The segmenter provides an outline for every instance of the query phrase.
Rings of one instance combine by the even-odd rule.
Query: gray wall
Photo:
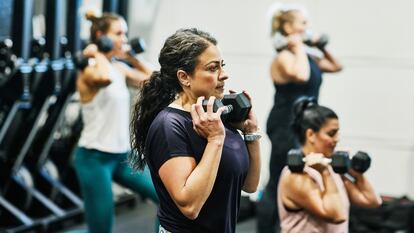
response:
[[[297,1],[304,4],[309,9],[311,26],[316,31],[329,33],[331,40],[329,47],[345,66],[344,71],[338,74],[326,75],[321,91],[321,104],[331,107],[339,114],[341,125],[341,138],[340,147],[367,151],[373,156],[372,168],[366,173],[380,194],[397,195],[409,194],[414,197],[413,179],[414,155],[414,138],[412,134],[414,117],[414,16],[411,12],[414,6],[414,2],[401,0],[387,1],[369,0],[363,1],[315,0]],[[195,0],[175,0],[157,1],[139,0],[131,2],[131,20],[130,25],[131,35],[140,34],[147,38],[148,50],[146,57],[148,61],[158,68],[157,57],[165,38],[181,27],[197,27],[213,34],[218,40],[224,58],[227,64],[226,69],[230,77],[225,87],[239,90],[246,90],[253,94],[253,104],[263,132],[269,111],[272,105],[274,91],[269,74],[269,67],[273,54],[268,32],[267,8],[275,1],[265,0],[211,0],[207,1]],[[268,176],[267,165],[270,152],[270,141],[265,137],[262,141],[263,167],[262,186],[266,183]]]

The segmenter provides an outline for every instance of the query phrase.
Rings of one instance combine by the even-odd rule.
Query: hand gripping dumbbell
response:
[[[109,37],[105,36],[102,36],[97,40],[96,45],[99,51],[103,53],[107,53],[111,51],[113,47],[113,43],[111,39]],[[85,57],[82,52],[78,52],[74,57],[74,62],[76,66],[79,70],[82,70],[86,68],[87,65],[88,67],[89,62],[89,58]]]
[[[304,44],[305,44],[312,47],[316,47],[322,51],[324,50],[329,41],[329,38],[327,34],[321,34],[316,41],[315,39],[314,41],[314,36],[312,33],[308,32],[303,35],[303,40]]]
[[[329,37],[325,34],[321,34],[317,40],[314,40],[314,36],[312,33],[308,32],[302,35],[302,39],[303,43],[307,45],[312,47],[316,47],[321,50],[324,50],[329,41]],[[280,33],[276,33],[273,37],[273,45],[277,52],[279,52],[287,48],[288,44],[288,39]]]
[[[340,174],[344,174],[348,172],[349,168],[352,168],[355,172],[363,173],[368,170],[370,166],[371,160],[368,154],[359,150],[353,157],[350,161],[349,157],[349,153],[344,151],[338,151],[333,154],[332,159],[324,158],[325,162],[330,163],[332,167],[335,172]],[[302,172],[306,161],[302,151],[298,149],[292,149],[288,152],[287,163],[289,169],[293,172]]]
[[[333,154],[332,158],[323,158],[324,162],[330,164],[335,172],[338,173],[343,174],[347,172],[350,166],[350,162],[348,152],[338,151]],[[306,158],[303,153],[300,149],[292,149],[288,151],[287,160],[287,164],[291,172],[296,173],[304,172],[303,171],[306,162]]]
[[[213,105],[213,112],[215,112],[221,107],[225,106],[226,108],[222,113],[221,117],[223,121],[232,122],[240,122],[246,120],[250,111],[251,107],[251,103],[247,96],[243,93],[233,93],[224,95],[223,99],[221,100],[216,99]],[[207,110],[207,106],[208,100],[203,100],[202,104],[205,111]]]

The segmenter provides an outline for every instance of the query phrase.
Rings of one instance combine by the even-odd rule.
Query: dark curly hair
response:
[[[166,39],[164,45],[159,54],[160,71],[153,72],[149,80],[145,82],[134,108],[131,124],[131,144],[132,152],[129,159],[130,163],[135,170],[143,168],[146,164],[145,157],[152,155],[147,155],[145,149],[145,143],[149,128],[152,122],[158,113],[174,101],[176,95],[183,90],[179,82],[177,75],[177,70],[183,70],[189,74],[193,74],[195,68],[198,63],[198,57],[211,45],[216,45],[217,43],[213,37],[207,33],[192,27],[191,29],[181,29],[177,31],[172,35]]]

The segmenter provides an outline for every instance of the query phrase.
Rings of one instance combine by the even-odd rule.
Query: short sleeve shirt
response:
[[[192,156],[198,164],[201,159],[208,141],[196,133],[193,128],[191,114],[185,111],[169,107],[167,107],[158,114],[151,124],[147,137],[146,144],[146,157],[154,185],[160,200],[158,215],[161,224],[165,229],[174,233],[211,233],[215,232],[220,233],[234,233],[239,210],[241,190],[246,177],[249,165],[248,152],[246,145],[238,131],[225,124],[226,134],[221,158],[216,179],[212,192],[195,220],[190,220],[183,215],[171,198],[159,176],[159,168],[168,160],[177,156]]]

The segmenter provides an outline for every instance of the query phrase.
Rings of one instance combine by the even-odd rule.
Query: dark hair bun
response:
[[[292,123],[291,123],[294,130],[300,132],[300,130],[301,126],[300,126],[304,113],[305,110],[310,107],[313,106],[317,105],[317,101],[315,97],[303,96],[301,97],[300,97],[294,102],[292,112],[293,110],[293,116]]]
[[[309,107],[316,105],[317,105],[317,101],[315,97],[302,96],[295,101],[293,105],[293,112],[294,116],[302,115],[305,110]]]

